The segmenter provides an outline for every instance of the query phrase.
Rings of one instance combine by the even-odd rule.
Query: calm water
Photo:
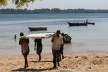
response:
[[[108,18],[108,13],[75,13],[71,14],[0,14],[0,54],[21,54],[20,50],[21,50],[19,45],[18,43],[19,37],[19,33],[24,31],[25,35],[33,33],[37,33],[36,31],[34,32],[30,32],[28,28],[30,26],[44,26],[48,27],[48,30],[43,32],[55,32],[57,30],[62,30],[60,31],[69,34],[72,38],[72,43],[70,44],[65,44],[65,53],[70,52],[77,52],[94,51],[104,51],[108,52]],[[85,20],[87,19],[91,22],[95,22],[95,25],[89,25],[86,27],[69,27],[67,23],[68,22],[76,21],[81,21]],[[43,53],[51,53],[51,44],[50,40],[52,39],[48,38],[50,39],[43,39]],[[30,54],[35,53],[34,49],[33,51],[34,46],[33,39],[30,39]],[[18,35],[17,36],[16,42],[14,39],[14,35]],[[39,30],[38,32],[40,32]]]

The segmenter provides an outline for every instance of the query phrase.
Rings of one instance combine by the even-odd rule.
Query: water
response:
[[[72,43],[70,44],[65,44],[65,48],[64,51],[65,53],[70,52],[77,52],[94,51],[108,51],[108,32],[108,13],[75,13],[71,14],[0,14],[0,54],[21,54],[20,50],[20,45],[18,43],[19,37],[19,33],[24,31],[25,35],[32,33],[37,33],[36,31],[34,32],[30,32],[28,28],[30,26],[43,26],[48,27],[48,30],[46,31],[41,31],[44,32],[55,32],[57,30],[62,30],[60,31],[69,34],[72,38]],[[95,22],[95,25],[91,25],[79,27],[69,27],[67,23],[68,22],[76,21],[81,21],[85,20],[87,19],[91,22]],[[43,54],[46,53],[51,53],[51,41],[50,37],[49,39],[43,39]],[[34,49],[33,51],[34,45],[33,39],[30,39],[30,53],[33,54],[35,53]],[[14,35],[18,36],[17,37],[16,40],[14,39]],[[39,30],[38,32],[40,32]]]

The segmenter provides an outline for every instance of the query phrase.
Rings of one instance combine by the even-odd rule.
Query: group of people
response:
[[[53,36],[51,40],[52,44],[52,48],[53,60],[53,68],[56,68],[58,64],[59,67],[60,64],[58,63],[62,60],[60,59],[64,59],[63,51],[64,47],[62,46],[64,46],[63,37],[64,33],[61,33],[60,30],[57,30],[57,31]],[[24,63],[24,68],[28,67],[28,62],[27,57],[29,53],[29,39],[24,36],[24,33],[21,32],[20,34],[19,45],[21,45],[22,54],[24,58],[25,62],[24,61],[25,65]],[[36,39],[34,40],[35,44],[35,48],[33,49],[35,49],[37,54],[38,54],[39,58],[39,62],[41,60],[42,46],[43,48],[42,43],[42,39]]]

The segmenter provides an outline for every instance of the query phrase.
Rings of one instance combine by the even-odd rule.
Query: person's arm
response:
[[[42,43],[42,38],[41,41],[41,46],[43,46]]]
[[[36,50],[36,38],[34,41],[34,50]]]
[[[63,44],[63,37],[59,37],[62,38],[60,40],[62,46]]]
[[[55,34],[54,34],[51,40],[52,43],[54,40]]]
[[[21,45],[21,37],[19,40],[19,45]]]

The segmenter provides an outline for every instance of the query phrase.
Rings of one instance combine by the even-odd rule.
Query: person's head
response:
[[[64,36],[64,33],[61,33],[62,36]]]
[[[24,36],[24,33],[22,32],[21,31],[20,36]]]
[[[60,31],[61,30],[57,30],[56,35],[57,33],[57,37],[59,37]]]

